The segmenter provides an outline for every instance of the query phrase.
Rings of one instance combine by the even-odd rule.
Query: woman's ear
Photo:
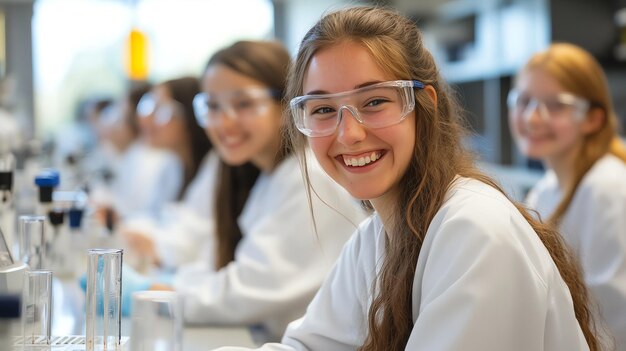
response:
[[[438,105],[437,104],[438,100],[437,93],[433,86],[431,85],[427,85],[422,89],[426,92],[433,103],[433,105],[435,108],[436,111]]]
[[[606,121],[607,116],[603,108],[596,107],[592,107],[587,114],[587,118],[583,121],[582,126],[582,131],[585,135],[592,134],[600,130]]]

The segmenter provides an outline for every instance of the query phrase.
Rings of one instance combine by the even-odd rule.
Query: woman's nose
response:
[[[546,118],[545,113],[539,103],[531,103],[524,111],[523,116],[524,122],[529,125],[534,125],[545,122]]]
[[[345,145],[351,145],[362,141],[367,135],[366,127],[359,121],[358,116],[352,108],[342,107],[339,112],[339,122],[337,134],[337,140]]]

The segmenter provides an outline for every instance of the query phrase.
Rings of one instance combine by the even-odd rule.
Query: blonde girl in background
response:
[[[510,122],[512,133],[521,152],[527,157],[541,160],[547,169],[546,174],[530,192],[527,201],[529,206],[537,210],[542,219],[558,226],[566,242],[571,245],[580,260],[586,283],[600,307],[600,312],[616,341],[617,350],[626,350],[626,150],[617,133],[618,122],[605,75],[600,65],[588,52],[572,44],[558,43],[533,56],[519,72],[513,89],[509,95]]]
[[[291,118],[289,126],[296,150],[304,151],[307,143],[326,172],[349,192],[375,210],[375,216],[363,224],[344,249],[336,266],[309,306],[303,318],[290,324],[280,344],[266,344],[261,350],[462,350],[466,351],[599,350],[586,290],[574,258],[569,254],[556,231],[536,221],[523,209],[510,201],[493,181],[479,172],[461,142],[462,129],[458,120],[460,111],[423,41],[414,22],[394,12],[378,8],[358,7],[331,13],[322,18],[305,36],[290,76],[287,95],[291,100]]]

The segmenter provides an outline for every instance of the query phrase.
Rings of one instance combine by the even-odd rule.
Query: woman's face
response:
[[[509,121],[512,134],[521,152],[527,157],[549,161],[561,159],[570,155],[582,145],[585,132],[583,124],[586,119],[587,110],[584,106],[585,101],[566,92],[556,80],[549,73],[542,69],[536,68],[524,72],[520,75],[516,83],[517,100],[509,102]],[[584,105],[576,105],[577,99]]]
[[[282,109],[280,104],[271,98],[269,89],[261,83],[224,65],[216,64],[209,67],[203,76],[202,85],[203,92],[207,97],[207,104],[210,115],[208,124],[205,130],[223,160],[229,165],[239,165],[249,162],[266,171],[273,168],[276,155],[279,149],[281,137],[280,132]]]
[[[363,200],[374,200],[388,194],[395,194],[400,180],[405,173],[411,160],[416,139],[415,126],[415,111],[410,112],[406,119],[397,124],[382,128],[369,128],[359,123],[348,109],[342,109],[342,116],[336,131],[332,135],[320,137],[309,137],[309,143],[318,161],[327,173],[353,196]],[[332,94],[352,90],[375,83],[395,80],[380,69],[366,48],[354,42],[344,42],[319,51],[313,56],[304,79],[303,94]]]
[[[131,107],[127,100],[122,100],[117,103],[111,105],[102,112],[99,124],[99,130],[101,130],[104,138],[107,142],[110,142],[117,152],[123,152],[134,140],[136,136],[128,121],[129,115],[135,113],[135,111],[130,109]]]
[[[162,85],[158,85],[153,88],[149,94],[144,95],[140,104],[139,110],[142,105],[150,105],[149,112],[143,115],[140,113],[139,123],[142,135],[148,142],[153,147],[176,150],[181,143],[185,142],[188,138],[186,130],[182,107],[178,102],[174,100],[168,88]]]

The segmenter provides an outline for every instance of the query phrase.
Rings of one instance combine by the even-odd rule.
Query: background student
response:
[[[137,107],[140,118],[140,124],[150,145],[156,148],[169,151],[176,156],[183,168],[182,185],[174,200],[164,205],[155,213],[149,216],[135,216],[122,223],[120,231],[132,249],[128,252],[130,260],[136,268],[146,272],[150,267],[149,263],[156,263],[171,269],[185,262],[194,261],[200,253],[201,243],[207,240],[212,223],[210,203],[205,199],[212,195],[216,176],[217,156],[210,152],[212,146],[203,129],[197,124],[193,110],[193,99],[199,91],[199,85],[196,77],[183,77],[164,82],[153,87],[149,93],[143,96]],[[157,238],[166,245],[155,247],[151,244]],[[167,189],[168,184],[162,184],[163,189]],[[162,253],[160,258],[158,252]]]
[[[520,71],[515,82],[515,87],[509,95],[510,121],[511,129],[520,151],[529,158],[541,160],[548,170],[543,178],[531,191],[527,200],[529,206],[537,210],[542,219],[558,226],[567,243],[571,245],[580,259],[586,283],[599,304],[601,315],[615,338],[617,349],[626,351],[626,150],[617,133],[617,121],[605,75],[597,61],[586,50],[570,44],[561,43],[552,45],[546,50],[534,55]]]
[[[173,155],[149,146],[143,138],[139,126],[137,112],[137,106],[141,97],[151,89],[150,84],[138,84],[132,88],[118,101],[105,108],[96,122],[98,133],[104,145],[103,148],[110,151],[113,160],[111,165],[112,177],[111,184],[105,187],[98,187],[95,192],[94,201],[100,198],[110,203],[102,205],[110,205],[121,218],[126,218],[139,215],[156,215],[165,204],[174,200],[178,195],[182,178],[182,169]]]

